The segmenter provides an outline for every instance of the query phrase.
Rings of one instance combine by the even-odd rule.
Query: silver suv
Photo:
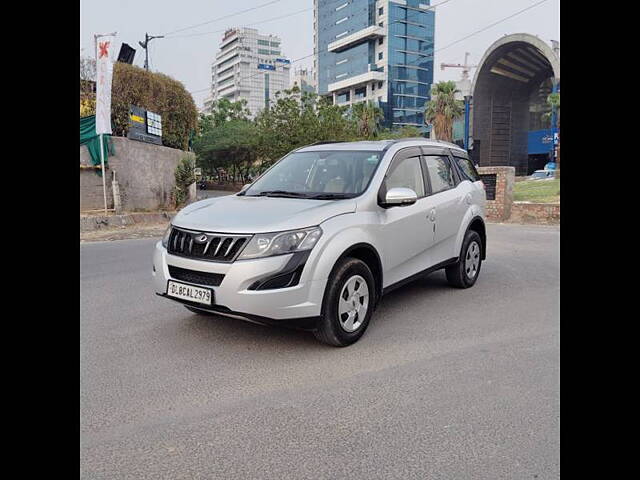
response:
[[[238,194],[197,201],[179,212],[154,250],[153,273],[156,294],[181,303],[194,312],[227,315],[261,323],[284,325],[312,330],[318,339],[334,346],[346,346],[358,340],[364,333],[383,294],[425,274],[444,268],[450,284],[461,289],[474,286],[486,254],[485,189],[466,152],[453,144],[422,139],[390,141],[314,144],[289,153]]]

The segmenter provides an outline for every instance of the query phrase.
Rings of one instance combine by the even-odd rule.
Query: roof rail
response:
[[[327,144],[338,143],[346,143],[343,141],[318,141],[306,146],[311,146]]]
[[[439,143],[450,146],[450,147],[459,149],[464,150],[463,148],[458,145],[454,143],[441,140],[434,139],[430,139],[423,137],[405,137],[407,138],[402,138],[393,140],[393,144],[405,141],[430,141]]]

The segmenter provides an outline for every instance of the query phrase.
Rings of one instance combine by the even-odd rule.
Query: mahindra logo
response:
[[[196,234],[194,237],[194,241],[197,243],[206,243],[208,239],[207,235],[203,234]]]

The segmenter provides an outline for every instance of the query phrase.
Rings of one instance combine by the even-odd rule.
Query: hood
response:
[[[354,199],[332,200],[320,200],[268,197],[251,197],[232,195],[216,197],[196,202],[186,207],[177,214],[171,222],[175,226],[189,229],[225,233],[260,233],[282,231],[308,227],[318,225],[330,218],[338,215],[355,212],[356,204]]]

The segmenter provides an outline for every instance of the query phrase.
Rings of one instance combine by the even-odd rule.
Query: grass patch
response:
[[[535,203],[560,203],[560,179],[554,179],[552,180],[531,180],[518,182],[514,184],[514,201],[525,201]]]

